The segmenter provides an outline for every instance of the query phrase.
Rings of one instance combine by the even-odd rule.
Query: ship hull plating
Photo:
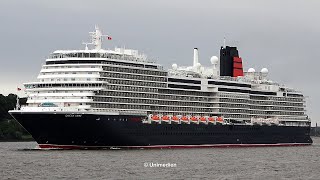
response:
[[[237,125],[189,124],[168,124],[163,122],[162,124],[155,123],[149,124],[145,124],[141,122],[144,117],[140,116],[124,115],[79,114],[51,113],[40,113],[10,112],[13,117],[28,131],[42,148],[60,148],[69,149],[118,147],[123,148],[183,148],[206,147],[237,147],[260,146],[278,146],[309,145],[313,143],[310,137],[310,127],[279,126]]]

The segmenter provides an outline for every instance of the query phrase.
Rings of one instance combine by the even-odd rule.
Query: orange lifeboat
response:
[[[172,119],[174,121],[179,121],[179,118],[177,116],[173,116]]]
[[[208,118],[209,122],[214,122],[215,118],[214,120],[214,117],[210,117]]]
[[[160,121],[160,117],[158,115],[154,115],[153,117],[152,115],[152,120],[158,121],[159,119]]]
[[[201,118],[200,116],[200,121],[205,122],[206,122],[207,118],[203,116]]]
[[[185,122],[188,122],[189,120],[190,119],[186,116],[182,116],[181,120]]]
[[[167,121],[171,120],[170,119],[170,117],[165,115],[165,116],[162,117],[162,120]]]
[[[217,117],[217,121],[221,123],[223,122],[223,118],[221,117]]]
[[[198,118],[194,116],[190,118],[192,119],[190,120],[194,121],[198,121]]]

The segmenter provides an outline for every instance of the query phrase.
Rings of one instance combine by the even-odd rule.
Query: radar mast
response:
[[[101,49],[102,45],[103,37],[105,37],[109,40],[111,40],[111,37],[108,35],[103,35],[98,26],[96,24],[95,27],[95,31],[93,32],[89,32],[89,33],[91,37],[91,42],[89,43],[82,43],[86,45],[86,50],[88,50],[87,44],[88,45],[94,45],[94,49],[99,50]]]

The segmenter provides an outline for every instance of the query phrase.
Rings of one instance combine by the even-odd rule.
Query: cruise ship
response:
[[[41,148],[84,149],[113,148],[177,148],[222,147],[275,146],[288,146],[311,145],[310,130],[311,122],[306,112],[306,98],[301,92],[270,80],[268,76],[268,69],[264,68],[260,71],[250,68],[244,72],[242,60],[236,47],[223,45],[220,50],[220,57],[213,56],[209,60],[210,66],[206,67],[200,64],[198,48],[194,48],[193,64],[190,56],[190,66],[186,67],[176,64],[172,64],[172,68],[167,70],[161,65],[136,50],[123,48],[107,49],[102,49],[102,42],[111,40],[110,36],[103,34],[96,25],[94,32],[90,32],[91,42],[83,43],[86,47],[81,50],[56,50],[47,57],[38,76],[37,81],[23,84],[28,95],[27,105],[8,111],[32,136]]]

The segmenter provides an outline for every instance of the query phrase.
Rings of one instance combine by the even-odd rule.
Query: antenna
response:
[[[94,45],[94,49],[99,50],[101,49],[103,38],[101,37],[107,37],[109,41],[110,39],[111,41],[111,37],[108,35],[103,35],[98,26],[96,24],[95,27],[95,31],[93,32],[89,32],[89,33],[91,37],[91,43],[82,43],[86,45],[86,49],[87,50],[88,50],[88,46],[87,45],[90,44]]]
[[[226,37],[224,37],[223,46],[225,49],[226,45]]]

